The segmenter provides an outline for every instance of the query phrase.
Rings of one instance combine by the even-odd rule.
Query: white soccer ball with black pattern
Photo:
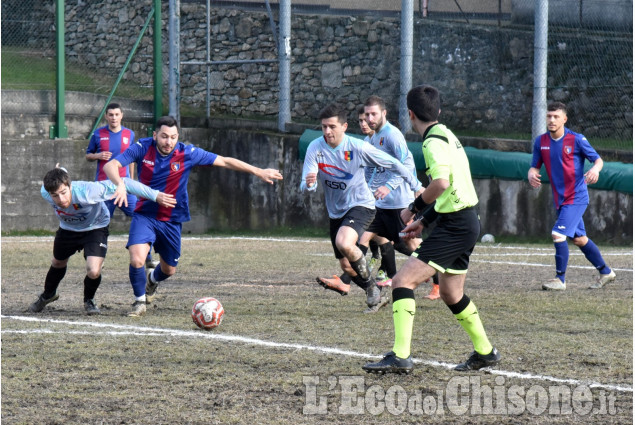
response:
[[[194,323],[200,328],[206,330],[212,330],[221,324],[224,313],[224,309],[221,303],[216,299],[212,297],[205,297],[196,301],[192,308],[191,316]]]

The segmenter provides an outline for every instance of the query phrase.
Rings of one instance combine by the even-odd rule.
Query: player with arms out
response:
[[[86,275],[84,281],[84,305],[86,313],[90,315],[101,314],[94,298],[101,281],[101,271],[107,250],[108,228],[110,221],[110,215],[105,202],[114,197],[116,188],[110,181],[96,182],[75,181],[71,183],[70,177],[65,169],[57,166],[45,175],[41,189],[41,195],[53,208],[60,222],[60,226],[55,236],[51,266],[45,278],[44,291],[28,309],[32,312],[41,312],[45,306],[59,299],[57,289],[66,272],[69,258],[76,252],[83,250],[86,263]],[[123,178],[123,190],[156,202],[164,208],[172,208],[176,202],[172,196],[159,192],[128,178]]]
[[[566,290],[565,275],[569,257],[569,248],[567,242],[567,237],[571,238],[573,242],[600,273],[595,283],[589,289],[599,289],[616,278],[615,272],[607,266],[598,248],[593,241],[586,236],[583,215],[589,203],[587,185],[596,183],[603,165],[603,161],[584,136],[574,132],[565,127],[567,120],[567,106],[560,102],[553,102],[547,106],[547,127],[548,131],[535,139],[531,166],[528,172],[528,181],[533,188],[541,187],[540,176],[540,168],[544,163],[550,182],[558,217],[551,231],[555,250],[556,277],[542,284],[543,290]],[[584,165],[586,159],[594,164],[585,174]]]
[[[357,246],[358,239],[372,221],[375,213],[375,199],[367,184],[364,174],[364,167],[370,165],[382,167],[392,170],[403,177],[413,192],[421,189],[421,184],[413,174],[398,161],[361,140],[353,138],[345,134],[348,124],[346,111],[338,105],[331,104],[322,109],[319,115],[324,136],[312,141],[308,147],[303,167],[301,191],[316,192],[319,181],[323,185],[326,206],[330,221],[330,236],[334,253],[343,271],[350,275],[353,281],[366,292],[368,307],[375,307],[380,301],[380,291],[368,270],[364,254]],[[350,285],[343,284],[340,288],[326,287],[344,295],[350,291]]]
[[[122,126],[123,112],[121,106],[117,103],[111,103],[106,106],[106,113],[105,117],[107,125],[96,129],[89,142],[86,152],[86,161],[97,161],[97,168],[95,177],[95,181],[109,180],[102,168],[113,156],[115,157],[132,145],[135,139],[135,133],[130,129]],[[121,210],[127,217],[132,217],[137,201],[135,194],[128,193],[127,204],[119,206]],[[134,164],[130,164],[129,166],[120,168],[120,176],[134,179]],[[107,200],[106,205],[112,218],[116,207],[114,200]],[[155,267],[159,261],[153,261],[150,251],[146,260],[146,267]]]
[[[137,143],[109,162],[104,168],[105,173],[117,187],[115,202],[119,203],[125,200],[126,195],[124,185],[119,173],[120,168],[135,162],[139,171],[139,181],[154,189],[161,189],[174,196],[176,200],[175,209],[167,209],[153,202],[141,200],[137,204],[130,228],[127,246],[130,257],[129,276],[135,298],[132,309],[128,316],[136,317],[144,315],[146,311],[146,303],[150,303],[155,299],[158,284],[174,274],[181,254],[181,237],[182,223],[190,220],[189,204],[187,185],[191,169],[196,166],[215,166],[252,174],[269,184],[282,178],[281,172],[274,169],[261,169],[234,158],[221,156],[179,141],[179,130],[177,121],[172,116],[163,116],[157,122],[152,137],[140,139]],[[159,266],[145,272],[144,261],[152,244],[161,257]]]
[[[422,148],[430,183],[420,196],[416,197],[411,207],[402,211],[402,219],[405,224],[413,218],[413,209],[416,213],[423,212],[423,216],[406,226],[403,231],[409,237],[418,236],[426,224],[436,219],[437,225],[401,268],[393,279],[392,286],[394,333],[394,348],[379,362],[365,364],[363,368],[366,372],[383,373],[409,373],[413,368],[413,362],[410,354],[412,333],[416,308],[414,290],[439,271],[440,296],[469,336],[474,346],[474,351],[466,361],[454,367],[460,371],[475,370],[500,363],[500,355],[488,340],[475,304],[464,294],[464,285],[470,257],[480,232],[480,224],[476,208],[478,200],[471,178],[469,163],[462,145],[453,133],[438,121],[440,110],[440,95],[436,88],[429,86],[419,86],[410,90],[407,96],[407,105],[413,129],[423,137]],[[433,204],[435,208],[426,208]]]

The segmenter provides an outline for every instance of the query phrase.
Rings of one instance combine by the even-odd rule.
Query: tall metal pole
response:
[[[414,0],[402,0],[401,23],[401,50],[400,73],[400,89],[399,112],[399,122],[402,133],[406,134],[411,128],[406,100],[408,91],[412,88],[413,45],[413,22],[414,8],[413,4]]]
[[[153,38],[153,55],[154,77],[153,85],[154,85],[154,118],[155,123],[163,115],[163,108],[162,101],[163,95],[162,86],[163,82],[162,71],[162,41],[161,43],[162,25],[161,0],[154,0],[154,15]]]
[[[534,43],[534,83],[532,113],[532,139],[546,131],[547,66],[548,60],[548,0],[535,0]]]
[[[291,122],[290,105],[290,63],[291,51],[290,44],[291,22],[291,0],[280,0],[279,7],[280,33],[278,50],[279,62],[279,112],[278,129],[282,132],[286,132],[286,123]]]
[[[179,109],[180,103],[180,0],[170,0],[169,5],[169,75],[168,80],[169,102],[169,115],[173,116],[180,124],[180,113]]]
[[[65,21],[64,17],[65,11],[65,0],[57,0],[56,3],[56,121],[54,125],[49,128],[49,138],[64,138],[68,137],[68,131],[65,122],[65,48],[64,44],[65,36]]]
[[[209,63],[211,60],[211,39],[210,41],[211,34],[210,21],[211,7],[210,0],[207,0],[206,5],[206,60],[208,63],[206,66],[206,118],[209,120],[211,116],[211,91],[210,87],[211,79],[211,71]]]

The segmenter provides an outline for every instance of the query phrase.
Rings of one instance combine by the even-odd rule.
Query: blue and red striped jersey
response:
[[[109,130],[108,126],[97,128],[91,137],[86,154],[104,152],[108,151],[112,152],[112,158],[114,158],[130,147],[134,142],[135,135],[133,131],[127,128],[123,127],[119,132],[115,133]],[[109,179],[103,171],[103,167],[109,161],[98,160],[95,181],[101,181]],[[128,166],[120,168],[120,177],[130,177],[129,168]]]
[[[544,164],[552,189],[556,210],[562,205],[576,204],[581,205],[587,205],[589,201],[587,186],[584,177],[584,163],[586,158],[593,163],[600,157],[584,136],[566,128],[563,137],[556,141],[547,133],[537,137],[534,141],[532,162],[531,167],[540,169],[543,163]]]
[[[115,158],[124,166],[133,162],[137,163],[138,180],[149,187],[174,196],[177,202],[174,208],[161,207],[158,203],[139,198],[134,212],[161,221],[169,221],[182,223],[190,220],[189,203],[187,185],[191,169],[195,166],[212,166],[218,155],[192,145],[187,145],[178,141],[174,150],[167,156],[161,155],[157,149],[155,141],[151,137],[141,139],[127,150]]]

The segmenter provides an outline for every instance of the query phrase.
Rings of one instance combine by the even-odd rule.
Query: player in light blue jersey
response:
[[[84,280],[84,306],[87,314],[92,315],[101,313],[93,298],[101,282],[101,271],[107,250],[108,228],[110,221],[110,214],[105,202],[114,197],[117,187],[109,181],[94,182],[76,181],[72,183],[67,171],[63,168],[56,167],[45,175],[41,189],[42,196],[53,208],[60,222],[60,226],[54,239],[53,258],[45,280],[44,291],[28,309],[32,312],[41,312],[46,305],[58,299],[57,289],[66,272],[69,258],[76,252],[83,250],[86,263],[86,276]],[[173,197],[150,188],[129,178],[124,179],[127,192],[152,200],[170,208],[176,204]]]
[[[368,270],[364,254],[356,245],[359,237],[373,220],[375,211],[375,199],[366,182],[364,174],[364,167],[371,165],[393,169],[405,179],[413,192],[421,189],[421,184],[414,175],[398,161],[373,147],[369,143],[347,136],[345,132],[348,126],[346,120],[346,111],[336,104],[330,104],[320,112],[319,117],[321,121],[323,136],[311,142],[307,150],[303,170],[301,185],[301,191],[316,191],[320,182],[324,190],[326,206],[330,220],[330,235],[335,257],[339,260],[342,270],[350,275],[355,283],[366,291],[368,307],[373,307],[380,302],[380,291]],[[349,293],[350,285],[342,284],[336,288],[325,285],[318,279],[318,283],[343,295]]]

